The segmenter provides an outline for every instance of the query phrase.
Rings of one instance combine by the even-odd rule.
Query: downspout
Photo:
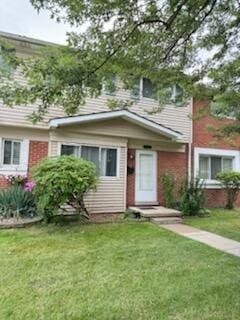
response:
[[[188,146],[188,180],[190,181],[192,177],[192,151],[193,133],[193,96],[190,101],[190,112],[189,116],[190,120],[190,136]]]

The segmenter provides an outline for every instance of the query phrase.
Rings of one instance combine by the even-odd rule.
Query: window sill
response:
[[[223,189],[223,185],[217,180],[200,180],[201,183],[203,183],[203,187],[207,189]]]
[[[17,166],[11,165],[3,165],[1,166],[0,167],[0,175],[10,175],[23,174],[27,174],[27,166],[21,165],[15,165]]]
[[[102,93],[107,96],[115,97],[116,95],[116,93],[115,92],[111,93],[107,92]]]
[[[120,180],[120,177],[118,176],[100,176],[99,179],[103,181],[113,181]]]

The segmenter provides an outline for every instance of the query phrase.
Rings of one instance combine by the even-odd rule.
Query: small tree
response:
[[[73,156],[58,156],[60,157],[51,158],[42,160],[38,166],[34,169],[33,177],[36,184],[34,191],[37,199],[38,207],[39,212],[44,216],[47,221],[58,212],[61,207],[65,204],[72,206],[79,214],[87,218],[89,218],[88,212],[84,203],[84,195],[90,190],[95,188],[97,181],[96,168],[93,163]]]
[[[217,179],[223,184],[225,190],[226,198],[226,203],[225,208],[228,209],[232,209],[234,208],[234,204],[236,200],[240,190],[240,172],[228,171],[230,172],[222,172],[217,175]]]

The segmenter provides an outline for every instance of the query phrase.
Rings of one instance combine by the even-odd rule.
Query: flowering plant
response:
[[[15,185],[24,186],[27,181],[27,175],[25,174],[18,174],[14,175],[11,175],[5,176],[5,178],[11,185]]]
[[[26,191],[31,192],[35,186],[35,183],[32,181],[28,181],[30,182],[26,182],[24,185],[24,191]]]

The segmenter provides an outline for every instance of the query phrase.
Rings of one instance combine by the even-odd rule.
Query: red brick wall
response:
[[[128,169],[127,178],[127,206],[131,206],[135,205],[135,163],[136,151],[133,149],[128,149],[128,154],[127,165]],[[132,171],[134,172],[131,172]]]
[[[226,203],[226,199],[224,190],[220,189],[205,189],[205,196],[206,206],[209,207],[224,207]],[[240,207],[240,197],[239,195],[235,204],[236,207]]]
[[[162,187],[161,178],[162,175],[167,172],[171,173],[177,178],[184,178],[187,176],[188,168],[188,156],[187,149],[185,153],[175,152],[158,151],[158,182],[158,200],[160,205],[164,205],[163,195],[163,191]]]
[[[193,150],[192,155],[194,156],[194,147],[214,148],[225,149],[233,149],[240,150],[240,139],[233,141],[230,139],[218,139],[211,133],[206,129],[209,124],[215,128],[219,128],[224,125],[233,121],[225,119],[223,120],[218,120],[210,115],[210,107],[208,101],[199,101],[195,100],[193,104]],[[223,207],[225,204],[225,197],[224,190],[218,189],[205,189],[206,206],[211,207]],[[240,207],[240,197],[239,195],[236,205]],[[194,171],[194,158],[192,159],[192,168]],[[198,116],[201,114],[204,109],[203,116]]]
[[[240,143],[240,139],[233,141],[230,139],[217,139],[208,129],[208,125],[212,126],[217,129],[228,123],[230,123],[233,121],[226,119],[222,120],[218,120],[210,115],[210,106],[208,101],[202,101],[194,100],[193,105],[193,146],[200,147],[210,148],[231,149],[239,149]],[[205,111],[202,113],[203,109]]]
[[[6,179],[4,177],[0,176],[0,190],[5,188],[8,187],[8,183]]]
[[[39,163],[41,159],[42,159],[48,156],[48,142],[42,141],[30,141],[29,148],[29,171],[31,174],[31,169]]]

